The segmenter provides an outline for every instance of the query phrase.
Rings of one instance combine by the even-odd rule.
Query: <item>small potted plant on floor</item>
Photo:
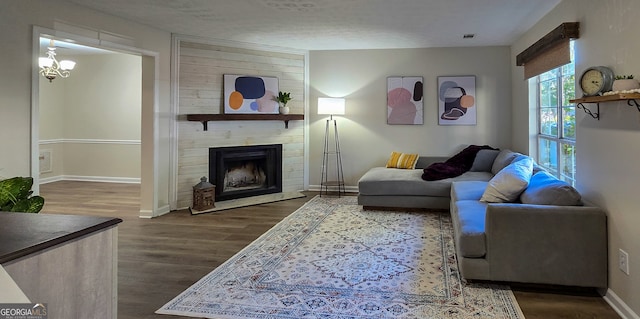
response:
[[[287,114],[289,113],[289,109],[290,108],[285,105],[291,100],[290,93],[288,92],[284,92],[280,91],[278,95],[279,96],[274,97],[274,100],[278,102],[279,106],[279,110],[280,114]]]
[[[40,196],[32,196],[33,192],[31,189],[33,185],[33,177],[15,177],[7,179],[0,180],[0,211],[13,212],[38,213],[44,207],[44,198]]]
[[[640,88],[640,83],[635,79],[634,79],[633,75],[617,75],[613,83],[612,90],[620,92],[620,91],[624,91],[638,89]]]

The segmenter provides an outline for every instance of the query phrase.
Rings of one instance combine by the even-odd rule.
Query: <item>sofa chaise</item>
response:
[[[359,179],[358,203],[368,209],[376,208],[449,209],[452,218],[456,252],[460,272],[466,280],[482,280],[602,288],[607,288],[607,229],[606,214],[601,208],[585,205],[577,191],[568,184],[555,178],[533,162],[530,157],[510,150],[481,150],[477,154],[470,170],[459,176],[435,181],[426,181],[421,178],[424,168],[447,159],[446,157],[420,157],[414,169],[400,169],[381,167],[372,168]]]

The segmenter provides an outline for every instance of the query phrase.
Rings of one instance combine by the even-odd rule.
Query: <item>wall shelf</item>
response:
[[[187,114],[187,121],[197,121],[202,123],[204,131],[208,131],[208,121],[259,121],[270,120],[283,121],[285,125],[285,129],[288,129],[288,124],[290,120],[304,120],[304,114]]]
[[[601,102],[627,101],[627,105],[631,106],[635,106],[640,113],[640,105],[638,101],[640,98],[640,93],[619,93],[621,94],[616,94],[600,96],[585,97],[577,99],[570,100],[571,103],[575,103],[578,109],[582,109],[585,113],[589,115],[595,119],[599,120],[599,106]],[[596,110],[595,112],[585,106],[584,103],[596,104]]]

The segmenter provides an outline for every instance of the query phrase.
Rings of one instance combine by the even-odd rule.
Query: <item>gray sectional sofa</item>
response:
[[[415,169],[399,169],[380,167],[372,168],[359,181],[358,203],[368,209],[403,208],[432,209],[449,209],[452,219],[458,263],[462,276],[469,280],[483,280],[603,288],[607,288],[607,227],[606,214],[602,209],[584,204],[579,193],[571,186],[553,177],[537,165],[528,156],[508,150],[497,151],[481,150],[477,154],[471,169],[460,176],[434,181],[422,181],[422,169],[435,162],[443,162],[447,157],[421,157]]]

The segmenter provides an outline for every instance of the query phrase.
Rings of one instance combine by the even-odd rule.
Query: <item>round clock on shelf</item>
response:
[[[614,73],[610,68],[602,66],[594,66],[586,69],[581,75],[579,84],[584,96],[592,96],[601,95],[605,92],[611,91],[612,86],[614,79]]]

